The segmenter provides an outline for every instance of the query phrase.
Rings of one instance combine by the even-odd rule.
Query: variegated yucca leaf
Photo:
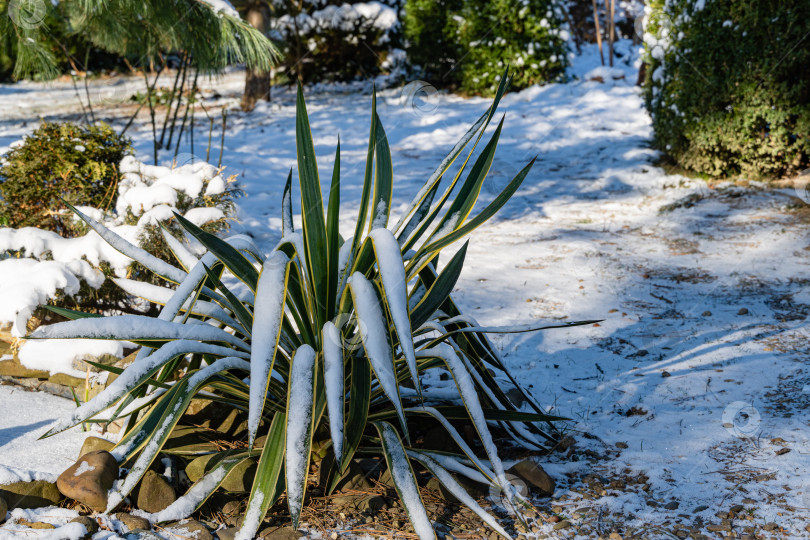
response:
[[[136,315],[100,317],[59,309],[71,321],[37,329],[31,338],[84,338],[128,340],[142,347],[127,369],[107,368],[120,376],[96,397],[50,428],[46,437],[83,422],[127,419],[123,435],[113,452],[130,470],[111,495],[109,511],[126,497],[162,451],[184,458],[213,453],[205,474],[168,513],[152,515],[153,520],[178,519],[177,509],[201,505],[235,464],[259,459],[239,539],[253,538],[269,508],[286,492],[289,512],[296,526],[303,508],[310,460],[320,460],[327,494],[333,491],[358,455],[383,457],[417,534],[422,540],[435,537],[421,499],[413,468],[433,475],[498,533],[509,538],[502,526],[461,489],[453,475],[462,474],[513,494],[494,443],[491,428],[525,448],[541,449],[556,437],[555,420],[515,382],[485,335],[489,332],[531,331],[593,322],[499,328],[483,327],[460,311],[451,296],[465,261],[467,243],[439,268],[439,251],[462,239],[497,212],[527,177],[532,161],[478,214],[474,208],[503,130],[503,119],[475,156],[507,85],[508,73],[503,76],[494,102],[444,159],[394,225],[389,225],[393,184],[391,152],[373,97],[369,143],[358,218],[351,237],[343,237],[338,229],[340,202],[340,144],[337,151],[325,208],[303,92],[298,88],[296,130],[302,230],[293,229],[291,171],[282,196],[282,239],[267,255],[245,235],[219,239],[177,215],[188,236],[208,250],[201,258],[194,255],[183,240],[165,234],[178,266],[153,258],[77,210],[77,214],[114,247],[176,286],[170,289],[119,278],[116,282],[126,291],[162,306],[157,318]],[[194,398],[204,398],[236,410],[247,426],[246,434],[225,451],[208,442],[180,450],[169,443],[172,432],[195,433],[182,422]],[[459,449],[459,454],[428,452],[418,446],[421,435],[436,427],[446,430]],[[439,389],[422,387],[421,375],[430,370],[443,370],[455,385]],[[474,426],[478,442],[472,445],[458,433],[459,421]],[[518,408],[504,390],[517,387],[528,405]]]

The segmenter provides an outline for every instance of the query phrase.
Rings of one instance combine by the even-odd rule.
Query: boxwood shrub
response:
[[[803,0],[729,0],[721,2],[708,0],[650,1],[645,37],[647,70],[646,87],[646,104],[653,118],[656,145],[683,167],[711,177],[745,176],[751,178],[773,177],[792,174],[810,165],[810,35],[810,3]]]
[[[71,122],[42,124],[20,144],[13,146],[3,157],[0,168],[0,225],[17,228],[34,227],[54,231],[67,238],[83,234],[84,227],[64,205],[62,199],[74,205],[92,206],[103,210],[112,207],[117,193],[117,185],[120,177],[119,164],[123,157],[133,152],[128,138],[120,136],[109,126],[103,123],[85,127]]]

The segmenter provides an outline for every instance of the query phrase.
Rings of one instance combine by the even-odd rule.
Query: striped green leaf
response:
[[[374,425],[378,432],[382,445],[385,458],[396,490],[407,512],[415,533],[422,540],[435,540],[436,536],[427,514],[412,470],[406,452],[396,431],[390,423],[384,422],[375,422]]]
[[[301,200],[303,233],[307,264],[310,274],[310,281],[318,315],[316,321],[319,327],[326,319],[326,300],[328,293],[328,248],[322,195],[313,142],[301,84],[299,82],[296,106],[296,144]]]
[[[266,441],[260,458],[242,526],[235,537],[239,540],[248,540],[254,538],[268,509],[279,497],[284,488],[284,477],[282,473],[285,451],[286,412],[278,412],[274,416],[268,432]]]

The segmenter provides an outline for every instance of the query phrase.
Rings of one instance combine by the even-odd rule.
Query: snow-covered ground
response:
[[[523,186],[497,217],[472,235],[466,264],[454,296],[483,325],[507,324],[535,319],[564,320],[605,319],[592,327],[494,338],[517,377],[553,412],[572,419],[568,426],[577,443],[574,454],[552,454],[545,466],[558,480],[558,490],[551,502],[575,527],[552,532],[559,537],[645,528],[669,539],[680,523],[706,533],[705,525],[727,527],[716,514],[739,504],[744,508],[730,525],[742,536],[746,521],[769,530],[766,535],[802,536],[810,519],[810,459],[808,333],[805,317],[810,314],[808,213],[791,189],[780,191],[756,185],[745,187],[669,175],[653,164],[650,120],[644,109],[633,66],[620,63],[616,70],[598,69],[593,50],[574,61],[575,82],[530,89],[504,97],[500,111],[506,115],[504,134],[482,197],[484,204],[535,154],[539,159]],[[272,101],[248,115],[230,112],[223,161],[248,195],[239,201],[239,229],[269,250],[281,235],[281,193],[288,170],[295,167],[294,92],[275,88]],[[414,100],[401,90],[389,89],[379,94],[379,111],[391,144],[395,174],[394,213],[403,208],[455,141],[490,102],[442,94]],[[359,196],[368,134],[370,95],[361,87],[310,89],[306,95],[322,179],[327,183],[339,135],[342,151],[342,224],[348,234]],[[49,87],[39,84],[0,87],[0,151],[34,127],[37,117],[77,117],[70,83]],[[129,132],[142,160],[151,156],[151,128],[143,114]],[[235,71],[207,85],[232,102],[243,77]],[[23,408],[37,396],[0,391],[0,408],[11,411]],[[19,454],[0,446],[0,464],[25,468],[40,467]],[[208,123],[195,134],[195,154],[204,156]],[[95,111],[124,124],[127,107],[111,108]],[[0,416],[0,434],[22,422],[8,413]],[[55,448],[30,442],[31,452],[55,452]],[[605,489],[584,490],[591,474]],[[75,451],[80,437],[61,439]],[[35,420],[25,425],[44,432]],[[74,405],[63,400],[65,414]],[[58,472],[56,464],[41,471]]]

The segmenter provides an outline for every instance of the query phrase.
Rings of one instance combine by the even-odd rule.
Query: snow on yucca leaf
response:
[[[395,408],[403,430],[407,427],[398,392],[398,388],[386,321],[378,301],[374,285],[358,272],[348,279],[359,322],[359,329],[367,357],[372,366],[383,391]]]
[[[343,353],[340,334],[335,325],[330,320],[323,325],[322,335],[324,366],[324,379],[330,425],[330,430],[336,462],[340,463],[342,459],[343,435],[344,430],[343,421],[343,402],[345,394],[344,387],[344,366]]]
[[[506,538],[512,540],[508,534],[495,519],[482,508],[477,503],[453,477],[448,471],[443,468],[434,460],[429,456],[418,452],[408,451],[408,456],[422,463],[448,490],[457,499],[463,504],[471,509],[486,523],[497,532]]]
[[[407,306],[407,281],[404,269],[401,250],[392,232],[383,228],[375,228],[370,234],[377,257],[377,262],[381,279],[385,293],[384,298],[389,308],[393,324],[395,328],[415,386],[419,390],[419,383],[417,375],[417,368],[411,329]]]
[[[288,256],[281,252],[273,252],[264,263],[259,279],[254,314],[252,335],[253,339],[251,351],[251,379],[248,422],[249,444],[252,448],[258,428],[267,390],[267,384],[272,368],[280,332],[286,288]]]
[[[302,345],[293,356],[289,384],[287,406],[286,462],[287,497],[294,528],[297,528],[300,514],[302,508],[308,467],[311,442],[314,404],[313,398],[315,379],[314,371],[316,353],[310,345]]]
[[[500,126],[473,164],[471,157],[488,126],[507,84],[504,76],[494,103],[443,161],[393,230],[386,229],[392,194],[391,155],[373,99],[366,175],[354,237],[344,238],[339,233],[340,153],[338,149],[325,213],[304,97],[299,87],[296,127],[303,229],[293,230],[290,175],[282,200],[283,239],[267,257],[247,237],[218,238],[177,215],[178,223],[207,250],[200,258],[170,242],[182,269],[150,262],[152,270],[179,283],[176,291],[168,292],[122,280],[122,287],[165,304],[157,319],[139,316],[84,318],[38,330],[34,337],[86,337],[130,340],[143,345],[134,362],[106,390],[48,431],[48,436],[86,421],[129,418],[121,440],[113,451],[117,458],[136,463],[112,498],[110,510],[131,490],[164,448],[173,428],[183,425],[183,416],[195,395],[233,408],[248,425],[248,446],[214,451],[209,473],[234,460],[260,459],[239,539],[253,538],[267,510],[285,493],[294,525],[301,515],[310,460],[320,460],[325,493],[332,493],[358,455],[384,457],[417,534],[422,539],[435,537],[414,478],[413,465],[436,475],[452,492],[461,489],[450,474],[461,474],[511,493],[490,430],[492,425],[516,444],[535,448],[538,440],[556,440],[552,417],[530,399],[531,412],[516,409],[493,374],[509,374],[485,335],[494,328],[482,327],[459,310],[451,296],[464,262],[466,244],[439,271],[437,258],[442,248],[472,231],[502,206],[527,175],[529,164],[484,210],[473,216],[475,202],[494,153]],[[448,431],[461,453],[429,453],[414,446],[428,430],[438,427]],[[438,394],[422,387],[421,374],[436,369],[450,371],[457,391]],[[471,142],[472,147],[455,174],[451,187],[437,197],[439,181]],[[188,513],[208,495],[219,473],[187,494]],[[460,493],[458,498],[503,536],[504,530],[467,496]],[[457,421],[472,422],[479,437],[473,445],[459,435]],[[121,251],[137,258],[144,255],[95,224]],[[242,282],[237,288],[226,286],[226,273]],[[537,325],[505,331],[538,330]],[[68,317],[81,318],[82,314],[64,311]],[[180,505],[170,512],[176,520]],[[430,228],[441,223],[439,234]]]
[[[419,492],[406,452],[396,431],[391,424],[384,422],[379,422],[374,424],[379,434],[382,444],[384,456],[391,472],[392,479],[399,496],[408,514],[415,531],[420,540],[431,540],[437,538],[430,522]]]

